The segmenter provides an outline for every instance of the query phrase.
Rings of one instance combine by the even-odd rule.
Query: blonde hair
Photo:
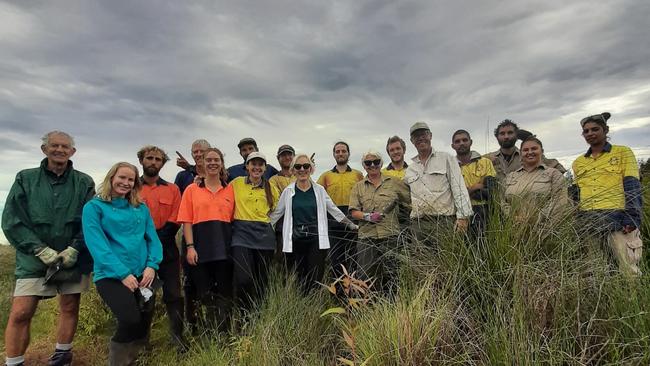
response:
[[[307,154],[303,153],[299,153],[294,156],[294,157],[291,164],[291,171],[294,172],[294,165],[297,163],[298,159],[302,158],[304,157],[308,162],[311,166],[312,174],[315,167],[314,163]]]
[[[124,167],[129,168],[134,171],[135,177],[134,186],[125,197],[131,206],[138,207],[141,203],[139,195],[142,185],[139,174],[138,168],[134,165],[127,162],[118,162],[111,167],[99,187],[97,196],[104,201],[108,202],[112,201],[112,181],[118,170]]]

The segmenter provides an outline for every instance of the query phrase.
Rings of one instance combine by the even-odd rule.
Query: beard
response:
[[[151,166],[144,168],[143,169],[143,174],[147,176],[148,177],[153,177],[157,176],[160,170],[155,167]]]
[[[513,140],[499,141],[499,143],[500,147],[508,149],[508,148],[512,148],[516,143],[516,139],[511,139]]]

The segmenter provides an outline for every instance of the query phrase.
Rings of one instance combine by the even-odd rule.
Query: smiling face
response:
[[[600,124],[593,122],[588,122],[584,124],[582,131],[582,135],[586,142],[590,145],[601,145],[606,141],[607,137],[607,130]]]
[[[292,166],[292,171],[298,182],[303,182],[309,180],[311,175],[313,171],[313,167],[311,163],[307,157],[301,156],[296,159],[293,168]]]
[[[264,160],[258,158],[254,158],[246,164],[246,168],[248,172],[249,177],[254,180],[260,180],[263,175],[266,169],[266,164]]]
[[[65,135],[53,133],[49,136],[47,144],[41,146],[42,151],[46,156],[48,160],[48,165],[65,165],[77,150],[72,145],[72,141]]]
[[[128,167],[120,167],[112,178],[111,181],[111,197],[120,197],[124,198],[133,188],[135,184],[136,176],[136,172],[132,169]]]
[[[191,152],[193,158],[196,164],[198,165],[203,163],[203,155],[205,151],[208,147],[202,144],[194,144],[196,145],[192,145]]]
[[[294,158],[294,154],[292,152],[288,151],[284,151],[277,157],[279,164],[282,169],[289,169],[291,168],[291,164]]]
[[[203,158],[204,165],[207,176],[219,176],[221,172],[223,164],[222,160],[219,154],[215,151],[208,151]]]
[[[377,156],[370,154],[368,154],[363,157],[363,166],[368,175],[374,176],[380,173],[381,168],[382,164],[381,158]]]
[[[536,165],[540,163],[543,152],[542,146],[541,146],[535,141],[526,141],[522,144],[520,153],[523,164],[531,166]]]
[[[404,149],[399,141],[397,141],[392,143],[387,146],[387,151],[392,162],[394,163],[398,163],[403,161],[405,152]]]
[[[418,152],[425,152],[431,149],[431,144],[432,134],[429,130],[423,129],[415,130],[411,135],[410,139],[412,143],[416,148]]]
[[[464,155],[470,152],[472,141],[469,136],[465,133],[459,133],[454,136],[453,141],[451,147],[455,150],[458,155]]]

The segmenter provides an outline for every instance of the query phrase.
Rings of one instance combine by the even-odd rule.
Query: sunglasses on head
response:
[[[370,167],[374,165],[375,166],[379,166],[381,165],[381,161],[380,159],[377,159],[373,160],[364,160],[364,162],[363,162],[366,167]]]
[[[584,126],[585,124],[589,122],[601,122],[605,124],[607,123],[607,121],[602,114],[596,114],[598,115],[593,115],[582,119],[580,122],[581,126],[585,127]]]
[[[296,164],[293,166],[294,170],[309,170],[311,168],[311,164],[307,163],[302,163],[304,164]]]

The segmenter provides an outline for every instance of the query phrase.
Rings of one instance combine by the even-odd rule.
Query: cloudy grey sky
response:
[[[136,163],[135,153],[142,144],[157,144],[171,152],[178,150],[189,157],[189,145],[195,138],[205,138],[225,151],[227,165],[240,162],[235,142],[248,135],[257,139],[262,151],[273,157],[278,146],[288,142],[301,151],[315,152],[319,171],[332,166],[331,144],[342,138],[351,144],[353,166],[359,167],[360,152],[370,149],[382,150],[388,135],[408,136],[408,126],[418,119],[431,123],[436,148],[449,151],[450,134],[459,127],[472,131],[476,151],[496,150],[496,143],[487,130],[506,117],[541,136],[548,155],[569,164],[585,147],[578,124],[581,117],[604,111],[611,112],[612,142],[632,146],[640,159],[650,157],[650,2],[634,0],[594,1],[352,1],[36,1],[0,2],[0,167],[0,207],[18,170],[36,166],[42,157],[39,138],[46,130],[59,129],[73,134],[77,141],[76,167],[100,180],[111,164],[122,159]],[[162,175],[172,180],[178,168],[169,163]]]

